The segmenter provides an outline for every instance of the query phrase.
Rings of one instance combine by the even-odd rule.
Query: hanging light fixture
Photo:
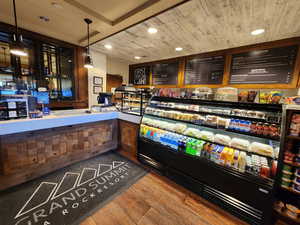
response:
[[[13,39],[12,43],[10,47],[10,53],[15,54],[13,55],[23,56],[27,56],[28,54],[24,51],[24,47],[22,35],[18,33],[18,29],[17,18],[16,9],[15,0],[13,0],[14,17],[15,21],[15,34],[13,35]]]
[[[87,52],[85,58],[85,63],[84,67],[87,68],[93,68],[93,64],[92,59],[90,55],[90,51],[89,46],[90,45],[89,40],[89,26],[92,22],[93,21],[87,18],[84,19],[84,20],[87,24],[88,41]]]

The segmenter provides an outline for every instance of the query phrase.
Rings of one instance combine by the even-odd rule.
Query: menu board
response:
[[[133,84],[136,85],[147,85],[149,84],[150,76],[150,67],[148,66],[144,66],[142,67],[138,67],[133,69]]]
[[[281,83],[286,84],[290,83],[292,79],[295,62],[297,56],[298,46],[294,45],[296,46],[291,46],[252,51],[243,53],[235,54],[232,57],[230,84],[270,84]]]
[[[158,63],[153,65],[152,68],[152,75],[153,85],[176,85],[177,83],[178,76],[179,64],[178,62],[169,62],[167,63]]]
[[[185,68],[185,76],[184,80],[185,84],[220,84],[222,83],[224,70],[225,58],[224,56],[214,56],[212,57],[200,58],[196,58],[187,60]]]

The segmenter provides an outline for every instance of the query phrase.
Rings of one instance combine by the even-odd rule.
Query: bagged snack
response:
[[[281,100],[283,93],[280,91],[271,91],[270,94],[269,98],[269,102],[267,103],[274,104],[279,104],[280,100]]]
[[[238,101],[241,102],[247,102],[248,100],[248,93],[249,95],[248,91],[241,91],[238,95]]]
[[[259,101],[260,103],[264,103],[265,104],[269,102],[270,94],[269,92],[260,92],[259,97]]]
[[[215,99],[215,100],[226,101],[230,101],[237,102],[238,100],[238,89],[236,88],[229,87],[226,87],[222,88],[218,88],[216,92]]]

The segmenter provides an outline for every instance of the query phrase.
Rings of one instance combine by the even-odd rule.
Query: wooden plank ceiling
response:
[[[141,23],[101,41],[93,45],[94,48],[110,56],[124,59],[134,63],[138,63],[199,53],[242,46],[257,43],[282,39],[291,37],[300,36],[300,1],[298,0],[193,0],[188,2]],[[253,36],[249,33],[254,30],[260,28],[265,29],[265,33],[257,36]],[[159,31],[155,34],[149,34],[146,30],[150,27],[155,27]],[[114,47],[110,50],[105,49],[104,44],[110,44]],[[183,51],[179,52],[175,52],[175,47],[182,47]],[[134,56],[142,56],[142,59],[138,60],[134,59]]]
[[[84,46],[87,44],[86,39],[86,25],[82,19],[89,18],[93,20],[91,27],[91,42],[101,39],[150,17],[164,10],[184,1],[185,0],[16,0],[18,20],[18,25],[25,29],[39,33],[68,42]],[[0,21],[9,24],[14,24],[12,0],[0,0]],[[38,18],[41,16],[48,18],[48,22]]]

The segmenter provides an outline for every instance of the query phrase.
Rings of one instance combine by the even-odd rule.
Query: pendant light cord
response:
[[[87,25],[88,39],[88,56],[90,54],[89,49],[89,22]]]
[[[16,39],[18,39],[18,36],[17,38],[18,34],[18,27],[17,20],[16,9],[15,0],[13,0],[14,15],[15,21],[16,36]]]

